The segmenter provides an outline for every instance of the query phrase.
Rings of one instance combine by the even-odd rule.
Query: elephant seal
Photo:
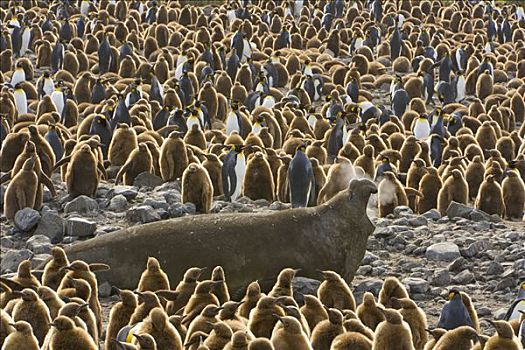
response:
[[[318,277],[318,270],[336,270],[347,282],[351,281],[365,254],[368,238],[375,228],[366,214],[367,204],[371,193],[377,193],[377,187],[372,181],[365,179],[353,179],[347,188],[327,202],[315,207],[291,209],[275,212],[216,214],[189,216],[141,225],[114,232],[77,244],[66,249],[70,261],[81,259],[89,263],[107,263],[112,269],[98,273],[99,282],[106,281],[120,288],[135,289],[148,257],[156,256],[173,283],[182,279],[184,272],[192,266],[222,266],[227,273],[230,290],[237,291],[244,288],[255,279],[259,280],[263,289],[269,290],[274,282],[274,277],[285,267],[301,268],[301,275],[313,278]]]

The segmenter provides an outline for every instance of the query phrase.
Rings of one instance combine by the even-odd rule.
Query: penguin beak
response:
[[[272,316],[276,319],[280,321],[282,320],[282,316],[281,316],[277,314],[273,313]]]

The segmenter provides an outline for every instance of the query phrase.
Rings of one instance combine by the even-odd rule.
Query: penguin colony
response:
[[[113,286],[112,291],[120,299],[112,306],[108,320],[102,320],[96,272],[109,269],[105,264],[88,264],[83,261],[70,261],[62,248],[54,247],[52,253],[53,258],[46,264],[41,278],[37,278],[29,260],[21,261],[16,274],[12,278],[0,277],[0,346],[2,350],[94,350],[98,349],[113,350],[137,349],[148,350],[238,349],[251,350],[433,350],[522,350],[525,343],[525,281],[521,284],[516,299],[509,308],[504,320],[479,319],[474,303],[467,293],[454,289],[449,290],[437,324],[429,325],[424,311],[415,302],[397,278],[386,277],[378,296],[366,291],[359,305],[348,283],[335,271],[319,271],[322,281],[315,295],[295,293],[292,281],[300,270],[285,268],[279,273],[269,293],[263,293],[257,281],[250,283],[240,300],[231,300],[225,272],[219,265],[210,272],[206,267],[193,267],[188,269],[179,283],[175,285],[155,257],[149,258],[134,290],[122,290]]]
[[[183,202],[193,202],[200,213],[210,212],[214,198],[236,201],[240,196],[289,203],[296,208],[324,203],[345,187],[352,178],[369,177],[378,183],[377,213],[384,218],[397,206],[407,205],[420,214],[434,208],[445,214],[451,201],[474,204],[480,210],[509,219],[523,220],[525,200],[525,83],[525,18],[523,4],[485,1],[351,1],[335,0],[259,1],[251,0],[214,2],[208,7],[176,1],[116,0],[7,0],[0,2],[1,124],[0,180],[8,185],[4,195],[4,214],[10,221],[21,208],[41,209],[45,185],[53,196],[58,172],[70,196],[95,196],[101,181],[132,185],[138,174],[146,172],[159,176],[164,181],[181,181]]]

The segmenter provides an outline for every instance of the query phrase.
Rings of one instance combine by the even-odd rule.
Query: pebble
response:
[[[17,211],[14,218],[14,223],[15,227],[22,231],[27,232],[34,228],[38,223],[41,218],[41,216],[39,212],[31,208],[24,208],[24,209]]]
[[[102,282],[98,287],[98,289],[99,297],[104,298],[106,298],[110,296],[111,294],[112,288],[111,284],[107,282]]]
[[[124,210],[127,208],[128,202],[127,198],[123,195],[122,194],[118,194],[111,198],[108,208],[110,210],[119,212]]]
[[[3,248],[11,249],[16,247],[16,243],[15,242],[12,238],[12,236],[1,236],[0,239],[0,246]]]
[[[51,252],[52,246],[50,239],[47,236],[43,235],[34,235],[28,239],[26,243],[27,248],[31,250],[32,252],[36,254],[48,254]]]
[[[17,270],[18,266],[23,260],[30,259],[33,254],[30,250],[26,249],[22,249],[20,250],[10,250],[5,253],[6,254],[2,253],[2,258],[0,262],[0,269],[2,274],[4,273],[13,272]]]
[[[69,213],[73,212],[84,213],[96,210],[100,207],[99,206],[96,200],[84,195],[81,195],[70,201],[65,205],[64,209],[64,213]]]
[[[442,287],[448,286],[450,283],[451,279],[450,274],[448,269],[444,268],[442,268],[434,270],[432,278],[432,285]]]
[[[56,244],[62,241],[64,234],[64,220],[60,217],[56,211],[46,210],[47,211],[42,210],[42,215],[36,230],[35,229],[35,234],[44,235],[50,238],[52,244]]]
[[[473,211],[473,208],[467,206],[463,204],[453,201],[452,201],[447,209],[446,213],[449,219],[450,218],[454,218],[458,217],[465,218],[469,218],[470,213]]]
[[[181,195],[179,191],[174,190],[171,190],[167,191],[162,194],[167,203],[170,204],[180,203],[181,201]]]
[[[117,195],[123,195],[128,201],[133,199],[137,196],[138,192],[138,188],[134,186],[130,186],[118,185],[119,186],[115,186],[107,192],[106,197],[110,198],[110,199]]]
[[[455,243],[449,242],[445,242],[441,243],[437,243],[432,245],[427,248],[425,255],[427,259],[437,261],[452,261],[457,258],[460,257],[460,253],[459,248]]]
[[[143,202],[144,205],[148,205],[155,209],[163,209],[167,210],[169,208],[169,204],[165,201],[161,200],[157,200],[152,198],[146,198]]]
[[[69,236],[82,237],[86,237],[93,236],[97,226],[95,222],[82,218],[74,217],[72,218],[68,218],[65,223],[65,234]]]
[[[369,291],[373,293],[374,295],[378,295],[379,292],[383,284],[383,280],[381,279],[375,278],[371,278],[356,285],[355,290],[357,292],[364,292]]]
[[[430,220],[434,220],[435,221],[441,219],[441,215],[439,211],[436,209],[432,209],[422,214],[422,216]]]
[[[37,268],[38,269],[43,268],[43,264],[45,263],[52,258],[52,255],[51,254],[43,253],[42,254],[38,254],[33,256],[31,259],[33,268]]]
[[[410,277],[402,280],[402,282],[408,289],[409,293],[418,293],[422,294],[427,292],[430,288],[429,283],[425,280],[421,278],[414,278]]]
[[[490,247],[490,243],[487,239],[483,239],[475,242],[469,245],[468,248],[460,250],[462,256],[467,258],[471,258],[476,256]]]
[[[163,184],[164,183],[163,179],[155,175],[148,172],[142,172],[135,177],[133,184],[134,186],[139,187],[154,188]]]
[[[459,257],[459,258],[455,260],[448,266],[448,270],[454,272],[462,271],[466,267],[467,263],[467,261],[465,258],[461,257]]]
[[[462,271],[454,277],[453,282],[462,285],[464,285],[475,281],[475,277],[472,272],[471,272],[468,270],[464,270]]]
[[[274,210],[278,211],[288,209],[292,206],[290,204],[286,204],[279,201],[274,201],[269,207],[270,210]]]
[[[424,216],[417,216],[417,217],[409,219],[408,221],[410,226],[416,227],[428,225],[428,221],[426,217]]]
[[[159,221],[161,218],[159,214],[149,205],[142,205],[140,206],[132,207],[126,212],[126,217],[129,221],[137,223],[143,223],[141,224],[152,222]]]

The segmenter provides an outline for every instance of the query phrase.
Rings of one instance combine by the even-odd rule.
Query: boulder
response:
[[[99,208],[97,201],[85,195],[81,195],[66,204],[64,208],[64,213],[69,213],[73,212],[84,213],[88,212],[93,211]]]
[[[430,260],[441,261],[452,261],[461,256],[459,249],[457,245],[451,242],[443,242],[441,243],[437,243],[432,245],[428,247],[425,254],[426,258]]]
[[[14,219],[14,223],[15,227],[22,231],[27,232],[34,228],[38,223],[41,218],[41,216],[39,212],[31,208],[23,208],[25,209],[18,210],[15,215]]]
[[[70,236],[81,237],[88,237],[93,235],[96,230],[96,223],[92,221],[82,218],[68,218],[65,223],[65,230],[66,234]]]

